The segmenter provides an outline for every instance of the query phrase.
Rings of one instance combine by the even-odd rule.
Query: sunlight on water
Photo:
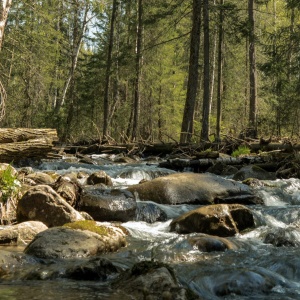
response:
[[[132,237],[148,240],[151,240],[167,238],[172,237],[177,235],[177,234],[169,232],[169,224],[170,224],[172,220],[168,220],[167,222],[157,222],[153,224],[151,224],[144,222],[132,222],[134,221],[123,223],[122,226],[124,226],[129,231]]]

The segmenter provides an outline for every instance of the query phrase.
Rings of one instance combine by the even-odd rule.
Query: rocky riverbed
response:
[[[114,161],[111,157],[93,156],[93,164],[80,163],[75,160],[44,161],[31,167],[11,169],[19,186],[19,199],[8,210],[12,224],[3,225],[0,232],[1,254],[0,290],[9,291],[14,295],[12,299],[25,299],[23,292],[34,292],[36,299],[52,299],[61,297],[67,299],[155,299],[254,299],[294,299],[300,292],[297,267],[300,263],[298,257],[300,239],[299,226],[300,205],[297,194],[300,184],[296,179],[274,180],[273,175],[257,167],[247,167],[235,171],[236,180],[209,173],[198,174],[185,171],[180,173],[160,167],[157,161],[147,162],[141,161],[121,163]],[[57,280],[64,283],[58,291],[52,286]],[[44,292],[42,286],[49,290],[49,294]],[[28,285],[34,286],[31,290],[26,290]],[[1,168],[12,167],[4,164]],[[292,258],[293,263],[285,261]]]

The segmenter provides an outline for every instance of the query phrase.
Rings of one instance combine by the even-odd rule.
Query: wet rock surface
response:
[[[137,193],[140,200],[149,200],[157,203],[174,205],[187,203],[194,204],[232,203],[253,204],[262,203],[262,200],[258,198],[250,187],[241,183],[234,181],[225,179],[212,174],[179,173],[176,173],[139,184],[128,187],[128,190],[133,193]]]
[[[120,229],[107,226],[102,235],[86,230],[78,230],[65,227],[57,227],[51,228],[42,232],[37,235],[32,242],[28,245],[24,251],[27,254],[40,258],[80,258],[99,255],[99,254],[118,250],[121,247],[126,246],[125,235]]]
[[[17,209],[17,221],[22,222],[32,220],[39,221],[43,222],[46,226],[51,227],[56,226],[60,226],[66,223],[79,220],[85,220],[82,216],[58,194],[49,186],[45,185],[38,185],[28,190],[18,202]]]
[[[237,204],[219,204],[215,205],[208,205],[186,213],[172,221],[170,225],[170,230],[179,233],[188,233],[197,232],[220,236],[221,237],[232,236],[248,228],[254,227],[254,218],[252,212],[245,206]]]
[[[86,212],[93,217],[94,220],[101,221],[119,221],[124,222],[135,219],[136,209],[137,205],[135,200],[133,194],[126,190],[118,189],[106,189],[94,187],[88,187],[84,188],[79,201],[79,209]]]

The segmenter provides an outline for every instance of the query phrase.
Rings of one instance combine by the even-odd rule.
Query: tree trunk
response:
[[[193,22],[191,34],[190,47],[189,72],[186,99],[183,117],[181,129],[180,143],[186,143],[190,142],[193,132],[193,126],[195,107],[197,93],[198,87],[198,81],[199,73],[198,68],[200,41],[201,12],[201,0],[193,0]]]
[[[9,10],[12,2],[12,0],[1,0],[0,3],[0,48],[1,50],[4,35],[4,31],[8,15]]]
[[[78,19],[79,13],[81,13],[79,6],[79,4],[75,3],[74,14],[74,26],[73,33],[76,33],[76,36],[73,35],[72,40],[73,38],[72,45],[72,51],[71,64],[68,77],[67,78],[62,92],[62,96],[60,100],[56,102],[55,112],[58,113],[65,102],[66,96],[72,80],[74,77],[77,66],[79,56],[80,52],[80,49],[84,35],[86,31],[88,22],[89,22],[88,18],[89,10],[89,3],[86,3],[86,4],[83,10],[83,20],[81,26],[78,23]]]
[[[0,3],[0,49],[1,51],[4,34],[4,31],[8,15],[9,10],[12,2],[12,0],[1,0]],[[1,121],[4,117],[5,113],[5,104],[7,96],[5,89],[1,81],[0,82],[0,119]]]
[[[113,48],[115,31],[115,23],[117,15],[118,8],[119,2],[118,0],[113,0],[113,4],[111,17],[110,32],[109,37],[108,54],[107,59],[106,74],[106,78],[104,96],[104,114],[103,119],[104,117],[103,124],[103,137],[105,138],[108,134],[109,110],[110,112],[109,103],[109,90],[111,77],[112,57]]]
[[[255,25],[254,4],[254,0],[248,0],[248,6],[249,28],[250,29],[249,36],[249,64],[250,72],[249,76],[250,82],[250,94],[249,121],[249,126],[254,129],[256,130],[257,128],[257,86],[256,79],[257,81],[256,74],[256,60],[255,37]]]
[[[138,0],[138,17],[137,28],[136,51],[136,63],[135,72],[136,70],[135,79],[134,102],[134,113],[133,118],[132,139],[133,141],[137,139],[139,132],[140,107],[140,85],[141,79],[142,57],[142,49],[143,27],[143,0]]]
[[[201,140],[206,141],[210,140],[209,139],[209,130],[210,126],[209,121],[210,91],[210,55],[209,50],[210,52],[209,23],[209,1],[207,0],[203,0],[204,5],[203,8],[204,35],[204,85],[203,104],[202,119],[202,123]]]
[[[221,141],[220,135],[221,129],[221,115],[222,111],[221,106],[222,102],[223,86],[223,40],[224,34],[223,30],[224,14],[223,10],[224,0],[220,0],[219,24],[219,30],[218,51],[218,73],[217,94],[217,112],[216,133],[216,141],[219,142]]]

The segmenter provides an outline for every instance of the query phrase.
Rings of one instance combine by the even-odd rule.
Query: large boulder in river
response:
[[[79,206],[80,210],[87,212],[94,220],[99,221],[117,221],[124,222],[136,219],[135,218],[135,214],[137,205],[135,200],[133,196],[129,191],[120,189],[106,189],[94,187],[87,187],[82,190],[79,202]]]
[[[45,185],[39,185],[34,187],[27,191],[19,201],[17,207],[17,221],[22,222],[31,220],[40,221],[44,223],[47,227],[60,226],[69,222],[73,222],[79,220],[84,220],[80,213],[71,206],[58,194],[50,187]]]
[[[264,202],[253,194],[253,190],[248,186],[238,182],[224,179],[224,178],[208,173],[203,174],[189,173],[178,173],[158,178],[137,185],[129,186],[128,190],[133,193],[137,193],[140,200],[148,200],[162,204],[201,204],[226,203],[255,204]]]
[[[48,229],[38,234],[32,242],[25,248],[24,253],[41,258],[80,258],[94,256],[108,252],[116,251],[120,248],[126,245],[125,234],[121,228],[106,224],[101,225],[98,223],[99,231],[81,230],[65,227],[56,227]],[[93,221],[85,221],[89,223]]]
[[[23,244],[28,242],[32,240],[35,236],[37,234],[42,231],[46,230],[48,228],[44,223],[36,221],[27,221],[29,222],[18,223],[20,224],[6,226],[1,230],[0,231],[0,243],[1,245],[14,244]]]
[[[214,205],[210,205],[199,208],[186,213],[172,221],[170,225],[170,230],[181,234],[197,232],[224,237],[228,236],[232,236],[248,228],[254,227],[254,218],[252,212],[247,207],[237,204],[218,204]]]

